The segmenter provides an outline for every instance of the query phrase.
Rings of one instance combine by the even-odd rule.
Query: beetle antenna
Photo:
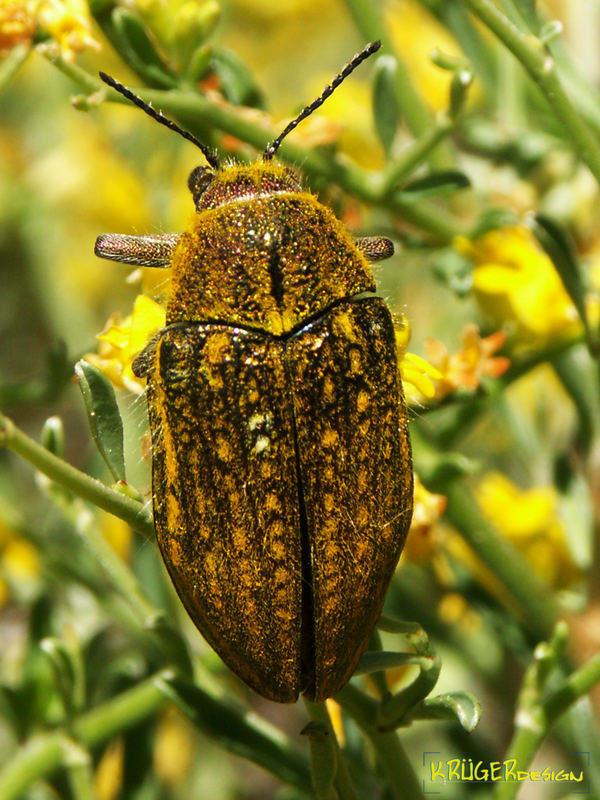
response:
[[[358,53],[354,57],[341,71],[325,88],[320,96],[309,105],[303,109],[297,117],[289,123],[279,136],[266,148],[263,154],[263,159],[268,160],[272,159],[284,138],[302,121],[315,111],[333,92],[360,64],[381,47],[381,41],[378,40],[367,45]]]
[[[190,133],[179,126],[173,121],[154,108],[113,78],[100,70],[99,74],[102,81],[113,88],[118,92],[129,100],[156,121],[181,135],[184,138],[196,145],[201,151],[212,168],[218,170],[220,166],[216,153],[201,142]]]

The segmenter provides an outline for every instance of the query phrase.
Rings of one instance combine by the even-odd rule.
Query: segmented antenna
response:
[[[201,151],[212,168],[218,170],[220,166],[216,153],[201,142],[190,133],[179,126],[173,121],[165,116],[113,78],[100,70],[99,74],[102,81],[113,88],[129,100],[156,121],[181,135],[182,137],[195,144]]]
[[[333,92],[361,63],[381,47],[381,41],[378,40],[365,46],[341,71],[323,91],[321,95],[302,111],[295,119],[291,121],[278,137],[266,148],[263,154],[263,159],[268,160],[272,159],[284,138],[302,121],[320,107],[324,102]]]

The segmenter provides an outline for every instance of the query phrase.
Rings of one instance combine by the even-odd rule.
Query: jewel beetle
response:
[[[381,238],[353,239],[335,215],[300,185],[294,171],[273,161],[282,139],[320,104],[380,43],[366,46],[265,151],[253,165],[221,165],[214,152],[113,79],[101,73],[102,79],[154,118],[197,144],[209,165],[195,168],[188,181],[197,212],[185,233],[146,236],[100,235],[95,246],[96,255],[129,264],[172,268],[165,327],[134,360],[133,371],[145,379],[152,441],[153,505],[157,540],[167,569],[186,610],[207,641],[238,676],[261,695],[278,702],[294,702],[300,693],[317,702],[335,694],[351,677],[374,629],[406,536],[412,513],[412,470],[407,417],[398,369],[392,318],[383,300],[373,294],[375,286],[369,262],[392,255],[393,243]]]

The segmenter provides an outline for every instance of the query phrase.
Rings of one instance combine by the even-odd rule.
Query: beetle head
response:
[[[301,192],[302,188],[294,172],[286,167],[259,161],[252,165],[223,167],[216,171],[204,166],[198,166],[191,173],[188,179],[188,186],[192,194],[197,211],[215,208],[237,200],[258,198],[284,192]]]

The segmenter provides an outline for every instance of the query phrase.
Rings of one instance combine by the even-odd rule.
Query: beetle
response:
[[[150,236],[100,235],[94,249],[98,256],[136,265],[172,268],[165,327],[134,360],[133,373],[146,379],[152,446],[154,519],[158,543],[167,569],[182,602],[198,629],[230,668],[256,692],[276,702],[295,702],[300,693],[317,702],[333,695],[348,681],[368,644],[405,539],[412,513],[412,467],[406,410],[397,362],[392,317],[383,300],[373,294],[376,288],[369,262],[392,255],[393,244],[384,238],[353,239],[333,212],[302,187],[293,171],[272,161],[283,138],[319,105],[381,43],[375,42],[358,53],[315,101],[293,120],[253,165],[221,165],[215,153],[106,74],[100,77],[155,119],[196,143],[209,163],[193,170],[188,181],[197,212],[185,233]]]

